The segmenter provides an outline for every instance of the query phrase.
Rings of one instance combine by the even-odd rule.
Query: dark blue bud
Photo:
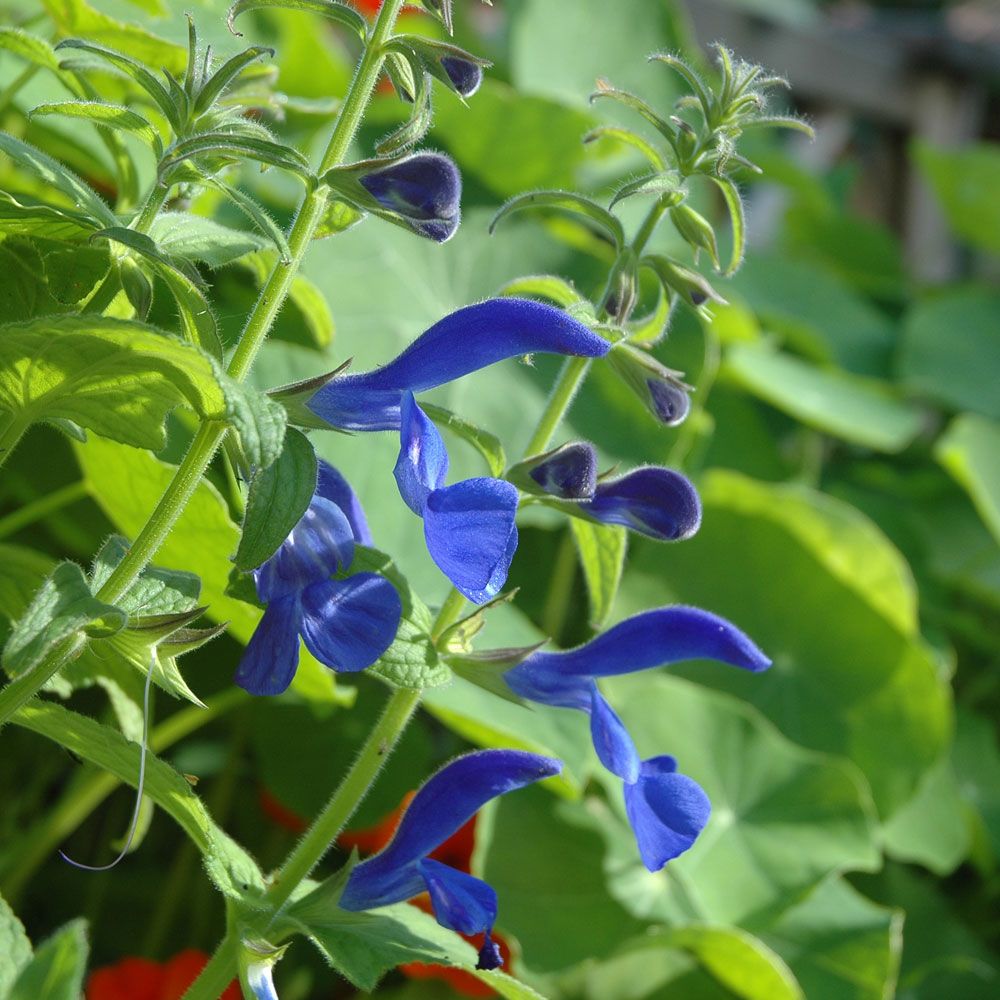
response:
[[[588,442],[573,442],[547,453],[538,463],[528,470],[528,474],[547,494],[566,499],[583,499],[592,497],[597,487],[597,455],[593,445]]]
[[[690,396],[681,383],[669,380],[655,379],[647,379],[647,385],[650,401],[657,418],[668,426],[673,426],[684,421],[690,411]]]
[[[483,945],[480,950],[477,963],[475,968],[479,970],[491,971],[501,967],[503,963],[501,954],[497,945],[487,932]]]
[[[441,154],[424,152],[416,154],[365,174],[360,179],[361,185],[383,208],[404,218],[412,228],[420,234],[438,242],[445,242],[456,232],[460,220],[461,175],[453,160]]]
[[[473,62],[452,56],[445,56],[440,59],[440,63],[451,82],[456,92],[463,97],[471,97],[479,88],[483,79],[483,70],[481,66]]]

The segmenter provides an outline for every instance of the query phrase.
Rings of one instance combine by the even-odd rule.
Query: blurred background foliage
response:
[[[489,217],[506,197],[534,187],[571,187],[602,197],[641,166],[624,146],[580,143],[581,134],[618,113],[586,99],[598,77],[639,92],[664,112],[678,96],[674,78],[642,58],[653,49],[677,49],[708,70],[703,44],[716,39],[791,79],[793,107],[817,126],[817,140],[766,136],[747,148],[766,175],[747,177],[750,254],[708,322],[680,309],[656,355],[698,387],[687,423],[664,431],[608,370],[596,366],[556,442],[591,437],[608,464],[673,463],[697,480],[706,510],[699,535],[675,547],[634,539],[616,601],[590,592],[573,533],[559,517],[528,508],[511,580],[518,596],[489,620],[494,646],[550,638],[567,646],[642,608],[680,600],[728,616],[775,658],[775,668],[759,678],[705,663],[616,680],[606,690],[645,755],[669,748],[713,799],[713,820],[694,849],[655,875],[641,867],[613,785],[605,789],[585,730],[569,712],[504,703],[467,684],[434,690],[355,822],[377,824],[430,769],[468,744],[529,747],[565,758],[565,778],[498,803],[479,822],[472,864],[499,891],[499,928],[515,952],[514,974],[550,997],[626,1000],[719,998],[853,1000],[994,998],[1000,988],[1000,750],[1000,263],[1000,17],[989,3],[815,3],[810,0],[497,0],[493,8],[458,0],[457,42],[496,63],[469,107],[441,91],[430,143],[455,157],[465,178],[463,227],[443,248],[374,221],[318,243],[253,377],[263,388],[332,369],[351,356],[358,370],[382,362],[433,321],[528,272],[561,273],[592,296],[611,262],[609,247],[570,220],[514,221],[489,237]],[[175,706],[157,705],[162,755],[192,777],[215,817],[269,867],[289,848],[296,823],[323,803],[384,699],[378,681],[360,675],[337,687],[319,666],[300,671],[291,694],[267,703],[228,693],[233,668],[255,618],[224,593],[236,531],[222,494],[204,486],[156,562],[200,572],[212,616],[231,622],[231,633],[185,660],[187,682],[214,707],[184,732],[168,730]],[[222,907],[200,872],[196,853],[170,822],[152,821],[139,850],[117,871],[95,876],[64,867],[53,848],[94,857],[124,828],[131,802],[124,791],[85,800],[98,775],[27,731],[7,729],[0,764],[0,886],[34,937],[78,915],[89,919],[91,965],[214,944]],[[134,533],[158,495],[164,468],[144,452],[92,438],[84,445],[36,427],[0,480],[0,595],[45,572],[44,558],[27,566],[23,547],[86,562],[109,532]],[[174,70],[184,60],[185,10],[220,53],[236,51],[217,0],[0,0],[0,20],[49,37],[87,36]],[[280,100],[265,118],[284,139],[314,150],[353,65],[352,45],[325,22],[276,12],[244,19],[246,40],[272,46]],[[389,436],[313,435],[320,454],[342,469],[362,495],[377,540],[431,604],[447,591],[390,479],[396,448]],[[14,52],[0,50],[0,125],[67,163],[110,199],[122,181],[91,128],[26,116],[32,106],[64,95]],[[497,366],[438,392],[439,401],[502,438],[512,455],[524,447],[556,371],[553,359]],[[0,240],[0,315],[11,320],[76,298],[57,243]],[[236,337],[261,273],[252,256],[205,274],[224,337]],[[301,944],[277,969],[286,1000],[352,995]],[[243,182],[285,224],[298,194],[290,180],[247,170]],[[379,994],[409,1000],[449,996],[466,986],[393,973]],[[395,97],[377,96],[360,139],[365,150],[403,118]],[[28,526],[15,512],[41,496],[61,496],[63,505]],[[36,180],[0,159],[0,189],[29,193]],[[192,430],[176,417],[162,461],[176,460]],[[194,210],[239,225],[230,208],[204,195]],[[683,254],[681,242],[664,226],[653,249]],[[88,712],[110,711],[94,690],[73,695]],[[151,319],[173,322],[169,295],[156,295]],[[102,94],[127,96],[128,83],[109,72]],[[723,208],[706,188],[699,208],[721,221]],[[406,30],[434,33],[430,20],[411,12]]]

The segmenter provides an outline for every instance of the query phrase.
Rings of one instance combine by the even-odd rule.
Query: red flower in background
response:
[[[89,976],[85,992],[86,1000],[179,1000],[197,977],[209,960],[206,954],[193,948],[181,952],[165,963],[158,963],[147,959],[130,957],[122,960],[114,965],[98,969]],[[230,984],[222,995],[222,1000],[241,1000],[241,992],[236,981]]]

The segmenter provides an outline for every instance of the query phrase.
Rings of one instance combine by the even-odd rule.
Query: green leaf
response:
[[[934,190],[955,233],[966,242],[995,254],[1000,254],[1000,200],[995,181],[1000,165],[1000,143],[985,143],[971,144],[959,149],[938,149],[921,142],[912,148],[915,160]]]
[[[582,568],[590,602],[590,622],[593,628],[599,629],[611,613],[619,587],[627,549],[628,537],[626,529],[620,526],[593,523],[573,517],[570,521],[570,525]]]
[[[457,934],[439,925],[433,917],[406,903],[400,903],[366,912],[353,912],[340,909],[337,904],[344,880],[343,871],[292,904],[288,911],[288,919],[308,936],[326,960],[358,989],[371,993],[385,973],[401,964],[415,961],[456,966],[472,970],[477,958],[475,950]]]
[[[167,41],[136,25],[119,21],[95,9],[85,0],[43,0],[43,4],[61,35],[82,38],[100,39],[104,44],[145,64],[165,69],[174,74],[182,73],[187,60],[186,48]]]
[[[450,683],[453,675],[440,658],[431,637],[433,618],[429,610],[395,566],[391,558],[383,553],[367,547],[356,547],[354,560],[345,575],[364,571],[380,573],[391,582],[399,594],[402,604],[402,617],[397,635],[388,650],[368,669],[396,687],[416,689],[431,688]]]
[[[174,265],[161,251],[151,237],[124,227],[117,226],[96,232],[91,239],[102,238],[126,247],[137,255],[167,286],[175,300],[185,339],[201,348],[212,357],[221,360],[223,353],[214,315],[205,295],[189,276]]]
[[[952,751],[952,762],[960,783],[964,801],[975,810],[983,826],[994,857],[1000,858],[1000,753],[995,727],[992,721],[966,711],[959,711],[955,745]]]
[[[917,301],[908,312],[903,327],[898,369],[900,380],[908,388],[953,409],[974,411],[1000,421],[1000,395],[995,391],[1000,368],[996,360],[996,329],[1000,321],[1000,295],[990,289],[971,287],[947,292]]]
[[[10,135],[0,132],[0,151],[8,156],[29,175],[61,192],[68,200],[71,205],[83,210],[87,215],[105,226],[117,225],[117,219],[111,210],[84,181],[52,158],[30,145]]]
[[[266,244],[255,234],[225,226],[211,219],[185,212],[166,212],[158,215],[150,228],[149,235],[164,254],[192,264],[203,263],[214,270],[260,249]]]
[[[230,30],[238,36],[242,35],[233,28],[234,19],[244,11],[279,8],[317,14],[325,17],[357,34],[362,41],[367,37],[368,25],[364,17],[348,5],[331,0],[236,0],[227,12],[227,20]]]
[[[3,666],[11,676],[16,676],[36,666],[54,646],[73,635],[81,636],[84,631],[109,634],[119,630],[125,625],[127,614],[120,609],[95,599],[80,567],[73,562],[64,562],[58,565],[42,586],[23,615],[14,626],[3,652]]]
[[[197,604],[200,592],[201,582],[196,574],[185,571],[165,569],[154,566],[147,566],[120,603],[121,608],[131,615],[154,616],[175,614],[188,611]],[[90,580],[91,588],[97,593],[127,553],[130,547],[127,539],[120,535],[112,535],[102,546],[95,557]]]
[[[951,725],[951,694],[912,623],[912,591],[906,601],[909,613],[885,612],[891,601],[879,593],[883,585],[901,596],[911,587],[897,551],[862,515],[843,503],[801,487],[773,486],[719,471],[700,481],[704,515],[700,532],[680,546],[667,548],[633,540],[631,566],[619,596],[618,613],[626,614],[657,603],[679,602],[704,607],[730,619],[774,659],[772,670],[758,676],[708,661],[672,669],[709,686],[736,693],[758,707],[791,739],[807,747],[848,757],[866,774],[883,820],[911,798],[921,776],[946,751]]]
[[[554,275],[531,275],[512,280],[498,289],[497,295],[530,297],[552,302],[566,309],[586,300],[568,280]]]
[[[214,823],[204,805],[181,774],[147,751],[144,793],[173,818],[181,826],[204,857],[206,870],[215,886],[229,898],[252,903],[264,890],[264,879],[258,867],[244,850]],[[83,759],[108,771],[133,788],[138,784],[140,748],[110,728],[53,703],[36,700],[22,708],[14,718],[16,724],[53,740]]]
[[[0,328],[0,407],[11,422],[26,426],[41,419],[66,418],[96,433],[139,447],[158,449],[165,445],[164,418],[173,407],[185,401],[203,418],[229,420],[242,432],[248,421],[249,398],[245,389],[224,388],[209,358],[186,343],[140,323],[95,316],[44,317]]]
[[[103,102],[78,100],[41,104],[30,110],[30,117],[56,115],[89,121],[96,125],[130,133],[137,136],[159,158],[162,154],[162,142],[156,129],[143,117],[125,107]]]
[[[832,874],[849,869],[876,870],[882,860],[875,844],[871,801],[858,770],[845,761],[802,749],[783,737],[751,707],[688,682],[663,675],[616,678],[604,686],[643,758],[667,752],[677,757],[683,770],[703,786],[714,808],[709,823],[694,847],[656,875],[650,875],[640,863],[634,841],[623,832],[608,830],[612,893],[637,916],[671,922],[693,920],[710,924],[749,923],[777,913]],[[599,777],[607,786],[619,815],[621,781],[601,770]]]
[[[364,213],[345,202],[334,199],[329,199],[323,215],[314,233],[313,239],[321,239],[344,232],[360,222],[364,217]]]
[[[683,196],[680,186],[680,177],[675,173],[669,172],[646,175],[627,182],[617,189],[610,200],[609,208],[613,208],[617,204],[626,199],[638,195],[651,195],[659,197],[669,194],[673,196],[669,201],[679,202]]]
[[[265,47],[253,46],[227,60],[203,85],[195,100],[193,111],[194,115],[201,115],[210,109],[234,80],[252,63],[263,56],[273,57],[275,50]]]
[[[203,180],[210,186],[221,192],[275,247],[282,262],[286,264],[291,261],[291,254],[284,233],[263,207],[253,198],[235,186],[226,183],[218,177],[205,176]],[[300,278],[297,276],[293,281],[292,287],[293,293]]]
[[[616,139],[640,152],[655,171],[662,172],[668,169],[668,163],[658,149],[637,133],[629,129],[617,126],[603,125],[591,130],[582,137],[582,142],[586,144],[592,143],[604,138]]]
[[[59,71],[59,63],[52,46],[44,39],[28,33],[19,28],[3,26],[0,29],[0,48],[20,57],[39,67],[55,72]]]
[[[15,195],[7,192],[0,192],[0,232],[16,235],[20,234],[43,237],[55,240],[75,241],[85,239],[103,224],[80,212],[36,200],[22,194]]]
[[[288,171],[306,180],[311,176],[308,160],[297,150],[279,142],[248,135],[217,131],[204,133],[178,141],[168,148],[158,167],[159,177],[163,178],[174,167],[190,159],[206,156],[212,158],[239,160],[249,159]]]
[[[217,377],[225,390],[227,405],[226,420],[230,423],[238,436],[244,459],[250,467],[268,468],[281,454],[287,423],[286,411],[280,404],[261,392],[248,385],[235,381],[217,370]]]
[[[305,323],[310,336],[317,347],[327,347],[331,343],[334,333],[334,322],[325,298],[319,287],[306,277],[299,275],[293,279],[289,293],[289,298],[299,311]],[[276,257],[273,251],[267,250],[245,256],[238,261],[238,265],[250,271],[258,288],[263,287],[276,265]]]
[[[903,450],[921,430],[924,421],[919,409],[899,399],[886,384],[833,369],[823,369],[763,344],[736,344],[727,351],[723,369],[726,375],[745,389],[812,427],[848,441],[883,452],[894,453]]]
[[[32,947],[24,928],[20,921],[4,899],[0,896],[0,995],[6,998],[21,969],[32,959]]]
[[[508,200],[495,214],[490,224],[490,233],[494,231],[499,222],[516,212],[528,209],[557,210],[589,223],[600,233],[607,237],[618,251],[625,245],[625,237],[621,222],[608,211],[590,199],[572,192],[558,191],[535,191],[516,196]]]
[[[77,1000],[81,996],[89,949],[86,930],[86,921],[79,919],[71,922],[56,932],[40,945],[30,962],[23,967],[6,1000]]]
[[[734,274],[739,268],[744,258],[746,242],[746,225],[742,198],[736,185],[730,178],[709,175],[710,179],[719,187],[725,201],[730,217],[732,229],[732,248],[730,260],[723,274],[727,276]]]
[[[423,401],[421,407],[431,419],[469,444],[482,456],[492,477],[501,477],[507,465],[505,452],[501,441],[494,435],[461,418],[449,410]]]
[[[245,571],[258,567],[275,552],[306,511],[316,489],[317,475],[317,462],[312,446],[304,435],[293,428],[286,432],[282,453],[270,466],[257,472],[251,480],[240,542],[234,560],[237,569]]]
[[[57,51],[68,49],[80,50],[102,58],[136,82],[145,92],[170,124],[175,132],[180,131],[182,127],[180,112],[172,97],[155,76],[143,65],[127,55],[101,44],[87,41],[81,38],[67,38],[56,46]]]
[[[935,446],[935,454],[939,461],[968,493],[983,521],[1000,543],[1000,424],[974,414],[962,414],[955,418]]]
[[[842,879],[834,879],[824,884],[806,900],[787,912],[778,922],[762,934],[763,939],[785,958],[809,1000],[881,1000],[894,995],[902,946],[903,912],[873,905]]]

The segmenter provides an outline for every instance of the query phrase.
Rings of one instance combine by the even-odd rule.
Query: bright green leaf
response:
[[[1,26],[0,31],[0,48],[12,53],[28,61],[37,66],[56,72],[59,68],[58,60],[51,45],[44,39],[28,33],[17,27]]]
[[[9,991],[21,969],[30,961],[32,954],[31,944],[22,924],[4,899],[0,896],[0,996],[9,997]]]
[[[362,41],[367,36],[368,26],[363,16],[351,7],[336,0],[236,0],[228,10],[227,19],[230,29],[238,35],[233,26],[234,19],[243,12],[253,10],[281,8],[294,11],[317,14],[345,27],[357,34]]]
[[[475,448],[485,460],[491,476],[501,477],[507,465],[505,451],[499,438],[485,430],[463,419],[445,408],[422,401],[421,407],[439,426],[451,432]]]
[[[203,263],[212,268],[218,268],[264,247],[264,241],[255,234],[225,226],[213,220],[192,213],[171,211],[159,214],[150,229],[150,236],[166,256],[177,258],[190,264]]]
[[[85,629],[107,634],[120,630],[128,619],[126,613],[95,598],[80,567],[73,562],[64,562],[58,565],[39,590],[25,612],[13,627],[3,652],[3,666],[11,676],[16,676],[36,666],[54,646],[73,635],[80,635]]]
[[[0,232],[11,234],[20,234],[43,237],[55,240],[75,241],[86,238],[101,225],[85,214],[66,208],[37,201],[25,195],[0,192]]]
[[[1000,424],[974,414],[963,414],[954,419],[936,445],[935,454],[942,464],[969,494],[984,523],[1000,543]]]
[[[49,103],[36,106],[30,112],[31,116],[57,115],[88,121],[96,125],[128,132],[137,136],[158,158],[162,153],[162,143],[158,132],[145,118],[122,106],[96,101],[84,101],[80,100]]]
[[[283,449],[278,459],[265,469],[259,470],[251,479],[240,542],[234,560],[237,569],[245,571],[258,567],[276,551],[305,512],[315,492],[317,479],[317,461],[311,444],[301,432],[291,428],[286,432]]]
[[[77,1000],[81,996],[89,949],[85,921],[81,919],[72,921],[57,931],[39,946],[33,958],[22,969],[6,1000]]]
[[[893,453],[903,450],[920,431],[923,425],[923,417],[918,409],[900,399],[884,384],[832,369],[824,369],[761,344],[738,344],[732,346],[725,357],[724,372],[745,389],[805,423],[831,435],[880,451]]]
[[[619,588],[628,542],[627,530],[620,526],[594,523],[571,517],[570,524],[587,587],[591,611],[590,618],[593,628],[600,628],[610,614]]]

